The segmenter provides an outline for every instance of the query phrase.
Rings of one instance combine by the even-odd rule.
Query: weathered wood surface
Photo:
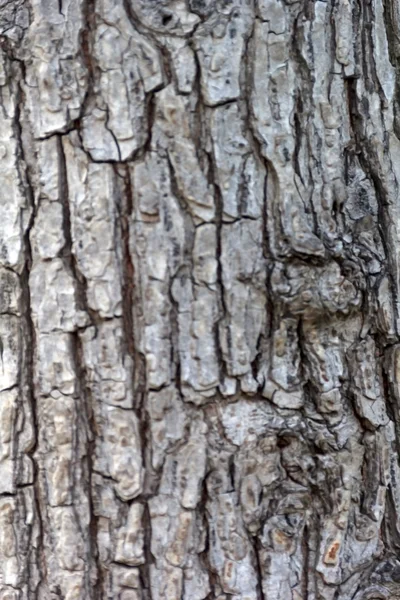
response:
[[[363,600],[400,598],[400,344],[400,130],[399,113],[400,7],[395,0],[230,0],[0,0],[0,600]]]

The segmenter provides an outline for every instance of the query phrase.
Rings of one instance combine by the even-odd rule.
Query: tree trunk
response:
[[[399,114],[400,4],[392,0],[238,0],[0,0],[0,600],[363,600],[400,598],[400,201],[400,127]]]

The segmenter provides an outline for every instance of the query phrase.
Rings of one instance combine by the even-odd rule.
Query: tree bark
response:
[[[400,598],[400,196],[400,131],[399,110],[400,8],[398,0],[120,0],[0,0],[0,600],[363,600]]]

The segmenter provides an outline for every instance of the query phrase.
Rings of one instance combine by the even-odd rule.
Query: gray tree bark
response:
[[[43,0],[0,0],[0,600],[363,600],[400,598],[400,105],[400,6],[398,0]]]

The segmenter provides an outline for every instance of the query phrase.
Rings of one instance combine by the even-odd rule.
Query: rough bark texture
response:
[[[400,598],[400,309],[400,72],[400,4],[395,0],[177,0],[0,0],[0,600],[359,600]]]

